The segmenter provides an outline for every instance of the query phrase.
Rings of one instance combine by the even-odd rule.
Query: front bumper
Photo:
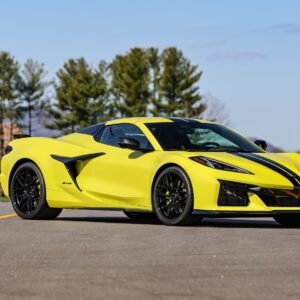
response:
[[[227,181],[220,181],[220,186],[217,205],[220,206],[241,206],[246,207],[251,204],[251,196],[256,195],[263,203],[267,207],[292,207],[290,208],[299,207],[300,209],[300,188],[296,187],[292,190],[266,188],[245,184]]]
[[[246,174],[244,180],[242,181],[235,180],[240,178],[229,179],[221,178],[202,177],[199,181],[193,181],[194,195],[194,208],[196,211],[223,212],[235,212],[238,214],[272,214],[273,212],[280,211],[284,212],[287,211],[300,212],[300,190],[288,184],[284,185],[279,182],[275,182],[267,183],[260,180],[247,180]]]

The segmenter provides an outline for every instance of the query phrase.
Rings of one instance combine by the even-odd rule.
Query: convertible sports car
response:
[[[1,163],[1,184],[4,192],[10,199],[17,214],[23,219],[51,219],[57,217],[64,208],[122,209],[129,218],[157,217],[165,225],[179,225],[186,224],[193,218],[224,216],[271,216],[283,226],[300,226],[300,154],[286,153],[277,154],[265,152],[266,142],[256,140],[256,144],[225,127],[211,122],[185,118],[148,118],[120,119],[98,124],[56,139],[31,137],[13,140],[6,148]]]

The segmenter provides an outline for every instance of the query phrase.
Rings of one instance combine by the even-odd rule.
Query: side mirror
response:
[[[266,150],[268,145],[267,146],[267,142],[263,140],[256,140],[254,143],[258,146],[264,150]]]
[[[120,138],[119,146],[122,148],[126,148],[134,150],[139,150],[140,148],[140,144],[138,140],[131,138],[121,137],[123,138]]]

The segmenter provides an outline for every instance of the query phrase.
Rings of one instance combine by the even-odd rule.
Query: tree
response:
[[[201,78],[202,72],[197,71],[197,66],[192,64],[188,59],[184,57],[182,52],[176,48],[172,47],[164,50],[162,54],[162,68],[160,82],[160,92],[162,101],[157,104],[153,102],[155,114],[166,116],[189,117],[198,117],[205,109],[205,104],[202,103],[202,98],[198,91],[199,87],[196,85]]]
[[[110,66],[112,77],[112,90],[115,106],[121,117],[145,116],[147,112],[147,108],[149,101],[150,92],[149,91],[149,64],[146,50],[139,48],[133,48],[125,55],[117,55]]]
[[[37,111],[41,106],[45,90],[49,86],[49,82],[45,81],[45,77],[47,74],[44,69],[44,65],[38,62],[31,59],[28,59],[24,65],[23,69],[21,73],[21,78],[20,83],[18,87],[19,92],[21,101],[22,101],[19,108],[22,115],[26,113],[28,114],[28,134],[31,135],[32,133],[32,124],[33,112]]]
[[[88,121],[89,125],[94,124],[100,121],[106,120],[109,117],[113,116],[112,108],[110,105],[110,100],[108,78],[109,65],[103,60],[98,64],[98,68],[94,72],[92,77],[90,98],[88,100],[88,108],[89,117]]]
[[[19,80],[19,66],[17,61],[7,52],[1,50],[0,55],[0,150],[2,155],[4,146],[3,133],[3,122],[5,117],[10,119],[11,123],[15,118],[19,118],[15,110],[17,98],[17,87]],[[11,124],[11,138],[12,136],[13,124]]]
[[[155,116],[159,115],[160,111],[163,107],[161,99],[160,87],[161,71],[161,56],[158,49],[156,48],[149,48],[147,52],[148,52],[148,56],[150,71],[149,70],[150,76],[150,99],[149,99],[151,107],[150,108],[150,112]]]
[[[59,71],[57,72],[58,82],[55,86],[56,100],[48,109],[50,115],[54,119],[52,123],[46,123],[46,127],[63,131],[64,133],[73,132],[77,129],[85,127],[98,122],[104,117],[107,112],[106,109],[106,103],[108,95],[107,74],[107,64],[103,61],[100,63],[96,71],[86,62],[84,58],[80,58],[78,59],[69,59]]]
[[[206,109],[201,116],[204,120],[206,120],[219,123],[227,126],[230,125],[230,120],[227,111],[226,107],[218,98],[211,96],[213,95],[208,94],[203,97],[206,107]]]

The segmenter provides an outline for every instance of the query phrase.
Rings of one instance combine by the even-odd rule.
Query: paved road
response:
[[[193,227],[168,227],[153,223],[142,224],[132,222],[120,212],[79,211],[71,210],[63,213],[60,218],[54,221],[23,221],[16,217],[0,220],[0,299],[128,299],[284,299],[300,299],[300,229],[282,229],[274,221],[267,219],[227,220],[223,219],[206,221]],[[9,203],[0,203],[0,216],[12,213]]]

